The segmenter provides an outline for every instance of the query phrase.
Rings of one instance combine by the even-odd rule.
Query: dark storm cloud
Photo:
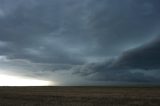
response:
[[[126,82],[126,83],[128,82],[133,83],[131,82],[142,83],[151,82],[155,82],[155,83],[160,81],[159,76],[155,76],[146,74],[144,70],[125,69],[121,69],[113,68],[114,67],[110,68],[111,67],[107,64],[105,63],[103,64],[91,64],[84,66],[73,68],[75,69],[72,69],[77,71],[72,74],[76,75],[80,75],[85,78],[93,81],[104,81],[121,82]]]
[[[6,55],[11,59],[24,59],[29,60],[35,62],[46,63],[44,62],[53,63],[60,63],[77,64],[81,63],[81,59],[75,59],[79,57],[75,55],[73,59],[72,55],[75,53],[70,53],[69,49],[66,43],[66,47],[62,47],[65,46],[65,39],[68,39],[70,34],[66,32],[66,33],[65,37],[62,32],[64,30],[68,30],[64,28],[63,27],[63,18],[67,18],[69,14],[65,14],[65,7],[69,9],[70,11],[70,6],[69,8],[67,4],[64,5],[65,2],[53,1],[48,0],[47,2],[34,0],[35,1],[29,1],[27,2],[23,0],[19,0],[14,3],[7,1],[3,1],[4,6],[4,10],[2,7],[2,11],[5,12],[5,8],[6,8],[11,5],[12,6],[13,5],[14,8],[8,9],[9,13],[3,16],[0,20],[1,35],[0,36],[1,41],[5,42],[9,42],[10,46],[6,48],[6,47],[1,48],[1,55]],[[73,27],[78,30],[74,24],[78,24],[71,21],[77,20],[75,19],[71,20],[67,20],[67,24],[71,24],[72,25],[67,27],[73,31]],[[73,13],[78,10],[76,10],[71,13]],[[75,9],[77,8],[79,7],[75,7]],[[74,1],[73,4],[75,4]],[[64,15],[63,13],[64,10]],[[72,41],[72,36],[71,39]]]
[[[115,59],[109,60],[107,62],[98,64],[96,63],[90,64],[75,68],[74,70],[78,70],[73,74],[79,74],[83,76],[87,76],[92,78],[91,79],[101,80],[110,81],[114,81],[133,82],[155,82],[155,83],[160,81],[160,78],[158,78],[160,74],[160,73],[157,73],[157,75],[152,75],[151,73],[154,73],[158,71],[156,70],[160,70],[160,55],[159,57],[160,51],[160,39],[157,39],[140,47],[124,52],[123,55]],[[150,74],[146,74],[149,73],[145,71],[149,71],[150,73]]]
[[[149,70],[156,69],[160,69],[160,55],[159,57],[160,51],[160,39],[156,39],[155,41],[148,44],[134,49],[124,53],[118,60],[115,64],[115,66],[118,68],[119,67],[139,69]]]
[[[18,0],[13,3],[9,0],[6,1],[2,0],[2,6],[1,11],[2,15],[0,21],[0,30],[1,34],[0,37],[1,41],[9,43],[7,47],[1,48],[1,55],[6,55],[10,58],[15,59],[19,58],[41,63],[45,62],[52,63],[71,63],[80,64],[86,61],[91,60],[94,58],[106,57],[115,56],[127,49],[142,44],[148,40],[155,31],[155,27],[159,26],[158,20],[160,16],[158,14],[159,6],[157,5],[157,1],[153,1],[149,0],[140,2],[136,0],[132,1],[132,0],[127,1],[127,0],[118,1],[104,0],[100,1],[92,0],[72,1],[74,0],[60,1],[54,1],[48,0],[44,2],[43,0],[31,0],[27,1],[23,0]]]
[[[5,62],[7,67],[16,65],[16,70],[18,67],[27,67],[29,66],[20,65],[20,62],[16,63],[15,61],[19,60],[24,61],[24,65],[28,61],[30,61],[30,65],[34,64],[33,70],[25,68],[26,70],[30,70],[34,72],[38,72],[48,70],[52,72],[63,71],[65,70],[68,73],[75,73],[76,75],[80,74],[83,76],[90,76],[99,79],[121,81],[139,81],[144,82],[156,80],[156,78],[147,74],[144,70],[158,70],[159,68],[158,64],[160,59],[158,55],[159,51],[159,41],[155,41],[147,45],[144,44],[154,38],[160,33],[158,28],[160,27],[160,14],[159,0],[83,0],[26,0],[0,0],[0,55],[6,57],[9,62]],[[42,69],[34,68],[38,66]],[[123,52],[124,56],[120,56]],[[105,64],[104,61],[108,61]],[[34,65],[36,64],[41,64],[41,65]]]
[[[134,46],[138,46],[142,44],[152,37],[154,37],[153,36],[157,29],[156,27],[159,26],[159,19],[160,15],[159,14],[160,10],[158,5],[156,3],[159,1],[144,0],[140,2],[140,1],[136,0],[132,0],[126,1],[128,0],[123,0],[119,1],[111,0],[105,1],[107,0],[102,0],[103,5],[100,4],[102,3],[96,4],[94,4],[94,6],[99,8],[94,8],[94,11],[89,22],[93,31],[92,33],[97,40],[99,45],[99,50],[100,50],[102,54],[106,55],[107,54],[116,54],[116,55],[123,51],[125,49],[131,48]]]

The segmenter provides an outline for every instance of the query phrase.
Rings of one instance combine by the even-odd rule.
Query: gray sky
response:
[[[160,13],[159,0],[13,0],[0,0],[0,74],[3,73],[12,74],[16,76],[25,76],[43,79],[55,82],[58,85],[96,85],[119,84],[135,84],[139,83],[148,84],[159,84],[160,78],[160,29]]]

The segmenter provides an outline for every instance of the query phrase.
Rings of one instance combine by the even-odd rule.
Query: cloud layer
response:
[[[64,80],[69,76],[75,78],[75,82],[79,82],[83,81],[86,82],[94,80],[99,81],[103,80],[104,81],[139,82],[154,82],[159,81],[158,74],[160,59],[159,55],[160,50],[159,45],[160,40],[154,40],[152,39],[159,38],[160,14],[159,0],[118,0],[103,0],[99,1],[95,0],[60,0],[62,1],[54,0],[15,0],[14,2],[11,0],[0,0],[0,55],[6,58],[7,62],[1,59],[1,67],[13,67],[17,70],[25,69],[25,71],[20,71],[24,74],[28,72],[34,76],[43,76],[51,75],[49,78],[53,80],[52,75],[56,74]],[[71,79],[70,79],[65,83],[70,83]],[[21,65],[20,63],[23,63],[27,65]],[[34,66],[31,68],[26,68],[26,67]]]
[[[82,67],[77,67],[76,70],[78,71],[73,74],[78,74],[82,76],[86,76],[92,79],[98,80],[111,81],[133,82],[137,82],[137,83],[141,82],[146,83],[158,83],[160,80],[159,76],[160,74],[159,72],[160,68],[159,66],[160,62],[159,54],[160,50],[160,41],[159,39],[157,40],[152,41],[154,42],[149,43],[137,48],[129,50],[123,53],[122,55],[115,59],[109,60],[105,62],[97,64],[89,64]]]

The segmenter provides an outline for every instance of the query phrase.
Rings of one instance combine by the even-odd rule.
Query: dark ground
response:
[[[0,106],[160,106],[160,87],[0,87]]]

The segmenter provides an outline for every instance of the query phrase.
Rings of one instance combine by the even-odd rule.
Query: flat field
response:
[[[0,106],[160,106],[160,87],[80,87],[76,86],[78,87],[0,87]]]

